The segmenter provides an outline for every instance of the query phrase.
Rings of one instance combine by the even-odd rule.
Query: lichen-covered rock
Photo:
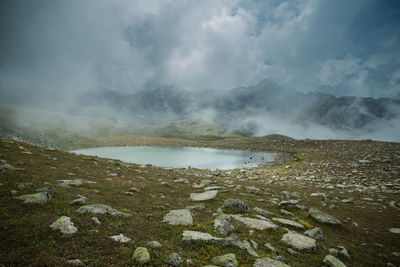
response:
[[[109,237],[115,241],[122,243],[128,243],[132,241],[132,239],[123,235],[121,232],[119,235],[114,235]]]
[[[337,226],[339,226],[343,224],[337,219],[328,214],[325,213],[321,211],[316,208],[310,208],[307,214],[317,221],[321,223],[326,224]]]
[[[278,230],[279,228],[279,226],[269,221],[251,218],[245,217],[238,215],[232,215],[233,218],[243,223],[247,226],[254,229],[261,230],[270,229],[274,230]]]
[[[292,220],[285,219],[281,218],[273,218],[271,219],[275,222],[277,222],[286,226],[289,226],[297,229],[304,230],[304,226],[301,224]]]
[[[38,193],[41,193],[46,192],[50,194],[50,195],[54,195],[56,191],[56,189],[52,187],[47,187],[38,189],[34,190]]]
[[[252,246],[251,243],[246,240],[243,240],[242,243],[244,247],[250,255],[255,256],[253,257],[258,257],[258,254],[257,253]]]
[[[324,238],[323,234],[322,229],[318,227],[315,227],[315,228],[305,231],[304,234],[318,241],[322,241],[326,239]]]
[[[286,201],[282,201],[278,204],[278,208],[285,209],[298,209],[297,203],[298,204],[300,200],[288,200]]]
[[[181,209],[177,210],[172,210],[167,214],[164,217],[162,221],[162,222],[166,222],[170,224],[171,225],[183,225],[185,226],[193,224],[193,218],[191,213],[190,210],[186,209]]]
[[[171,253],[165,261],[168,265],[174,266],[178,266],[182,264],[183,263],[183,259],[181,257],[178,253],[174,252],[175,253]]]
[[[227,235],[234,230],[234,226],[230,223],[232,217],[230,215],[226,215],[225,214],[218,216],[214,221],[214,227],[215,231],[222,235],[226,236]]]
[[[229,199],[224,201],[224,205],[225,209],[240,213],[248,213],[250,209],[244,201],[237,199]]]
[[[86,205],[81,207],[76,211],[79,213],[84,213],[103,214],[109,214],[115,216],[129,217],[132,215],[130,214],[121,212],[107,205],[103,204],[92,204],[90,205]]]
[[[316,249],[316,243],[315,239],[293,232],[289,232],[284,235],[281,240],[284,243],[299,251],[304,252],[314,252]]]
[[[212,260],[212,264],[213,264],[225,267],[234,267],[238,266],[238,262],[235,256],[235,254],[231,253],[226,254],[221,256],[215,257]]]
[[[138,247],[135,251],[133,255],[134,259],[139,263],[142,264],[150,262],[151,258],[150,259],[150,255],[147,249],[148,248],[142,247]]]
[[[219,190],[211,190],[201,193],[191,193],[190,196],[190,200],[193,201],[203,201],[215,199],[218,195]]]
[[[257,259],[253,265],[253,267],[290,267],[290,266],[280,261],[278,261],[268,258],[259,258],[261,259]]]
[[[256,207],[252,210],[255,210],[253,211],[265,217],[268,217],[273,215],[269,212],[260,208]]]
[[[346,265],[338,259],[335,257],[331,255],[327,255],[322,262],[325,265],[329,267],[346,267]]]
[[[157,241],[151,241],[147,243],[147,246],[151,248],[160,248],[163,246]]]
[[[50,228],[54,230],[59,230],[64,234],[72,234],[76,233],[78,229],[76,228],[71,220],[71,218],[66,216],[61,216],[60,218],[56,220],[53,224],[50,225]]]
[[[41,204],[45,204],[51,199],[51,195],[49,193],[45,192],[41,192],[32,194],[24,195],[16,198],[22,200],[25,202],[23,203]]]
[[[79,196],[78,198],[71,201],[70,204],[71,205],[82,205],[86,204],[87,198],[83,196]]]

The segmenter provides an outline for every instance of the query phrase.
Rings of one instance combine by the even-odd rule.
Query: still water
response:
[[[202,169],[218,169],[222,170],[240,168],[249,168],[258,166],[260,164],[274,161],[274,153],[261,153],[244,151],[230,150],[176,146],[124,146],[122,147],[103,147],[86,149],[82,149],[71,151],[75,153],[113,159],[118,159],[126,162],[142,164],[150,164],[161,167],[183,168],[192,167]]]

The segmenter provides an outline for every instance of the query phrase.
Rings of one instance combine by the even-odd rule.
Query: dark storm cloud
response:
[[[226,89],[241,85],[253,84],[266,78],[286,87],[305,92],[320,91],[342,95],[398,96],[400,76],[399,3],[395,1],[362,0],[348,1],[316,1],[312,0],[280,1],[275,0],[263,1],[130,1],[124,0],[110,1],[12,0],[1,2],[0,27],[0,83],[2,95],[11,95],[15,92],[29,92],[40,99],[45,95],[53,98],[59,95],[72,100],[78,93],[104,85],[128,92],[140,90],[150,81],[174,84],[192,89]]]

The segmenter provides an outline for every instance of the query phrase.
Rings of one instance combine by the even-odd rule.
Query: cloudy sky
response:
[[[400,97],[400,0],[295,0],[287,1],[277,0],[231,1],[205,0],[136,0],[2,0],[0,4],[0,93],[24,90],[56,95],[62,92],[79,92],[103,85],[127,92],[139,91],[149,82],[167,83],[194,90],[209,89],[227,89],[243,85],[255,84],[263,79],[269,79],[285,87],[302,92],[316,91],[330,93],[339,96],[344,95]]]

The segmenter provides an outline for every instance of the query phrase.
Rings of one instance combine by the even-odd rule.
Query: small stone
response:
[[[41,193],[46,192],[50,194],[50,195],[54,195],[56,191],[56,189],[52,187],[45,187],[47,188],[42,188],[34,190],[38,193]]]
[[[202,211],[205,210],[206,207],[202,204],[198,204],[200,205],[187,206],[186,209],[198,211]]]
[[[323,263],[324,264],[330,267],[346,267],[346,265],[338,259],[335,257],[331,255],[328,255],[324,258]]]
[[[277,230],[279,229],[279,226],[274,224],[273,223],[269,221],[251,218],[241,216],[237,215],[232,215],[233,218],[243,223],[249,227],[253,229],[262,230],[268,229]]]
[[[391,233],[398,234],[400,234],[400,228],[392,228],[388,229]]]
[[[218,265],[226,267],[234,267],[238,266],[238,264],[235,254],[231,253],[220,256],[212,258],[212,264]]]
[[[337,249],[333,248],[329,248],[328,250],[329,254],[333,256],[337,256],[339,252],[338,251]]]
[[[110,236],[110,238],[114,240],[115,241],[123,243],[127,243],[132,241],[132,239],[123,235],[121,232],[119,235]]]
[[[304,226],[301,224],[292,220],[285,219],[281,218],[273,218],[271,219],[275,222],[277,222],[286,226],[289,226],[297,229],[304,230]]]
[[[290,266],[286,264],[279,261],[274,260],[269,258],[259,258],[261,259],[257,259],[253,265],[253,267],[290,267]]]
[[[299,251],[304,252],[314,252],[316,249],[316,242],[314,239],[294,232],[291,232],[284,234],[281,240],[284,243]]]
[[[183,225],[185,226],[193,224],[193,218],[191,213],[190,210],[186,209],[182,209],[178,210],[172,210],[167,214],[164,217],[162,221],[162,222],[166,222],[170,224],[171,225]]]
[[[253,211],[265,217],[269,217],[273,215],[269,212],[260,208],[256,207],[252,210],[255,210]]]
[[[322,241],[326,239],[324,238],[323,234],[322,229],[318,227],[315,227],[315,228],[305,231],[304,234],[318,241]]]
[[[340,255],[341,255],[349,260],[351,259],[350,255],[345,247],[341,246],[339,246],[337,247],[341,250],[339,251]]]
[[[258,257],[258,255],[256,251],[255,251],[251,245],[252,244],[247,241],[248,240],[243,240],[242,243],[244,247],[250,255],[255,256],[253,257]]]
[[[62,216],[52,224],[50,226],[51,229],[55,230],[59,229],[63,234],[72,234],[76,233],[78,229],[76,228],[71,220],[71,218],[66,216]]]
[[[189,180],[185,178],[178,178],[180,179],[175,179],[174,181],[175,183],[179,183],[190,184]]]
[[[281,208],[288,209],[297,209],[297,203],[301,200],[289,200],[285,201],[281,201],[278,205],[278,208],[283,209]]]
[[[17,199],[24,200],[24,203],[41,204],[45,204],[51,199],[51,195],[49,193],[45,192],[39,192],[41,193],[30,194],[17,197]]]
[[[174,252],[175,253],[171,253],[165,261],[168,265],[174,266],[178,266],[182,264],[183,263],[183,259],[181,257],[178,253]]]
[[[267,247],[267,250],[271,252],[276,253],[277,250],[269,243],[265,243],[264,246],[266,249]]]
[[[140,190],[134,187],[132,187],[128,190],[131,192],[135,193],[139,193],[140,191]]]
[[[288,253],[292,255],[297,255],[300,254],[291,248],[287,248]]]
[[[190,196],[190,200],[193,201],[203,201],[215,199],[218,195],[218,190],[211,190],[201,193],[191,193]]]
[[[224,206],[227,210],[231,210],[235,212],[242,213],[248,213],[250,209],[244,201],[237,199],[229,199],[224,201]]]
[[[10,191],[11,195],[16,196],[18,193],[18,191],[16,190],[12,190]]]
[[[138,247],[135,251],[133,257],[138,263],[142,264],[150,262],[151,258],[150,259],[150,255],[147,249],[148,248],[142,247]]]
[[[72,259],[74,260],[69,260],[66,262],[72,265],[82,266],[84,265],[81,260],[77,259]]]
[[[110,206],[103,204],[94,204],[90,205],[86,205],[81,207],[76,211],[79,213],[87,213],[87,212],[95,214],[109,214],[115,216],[130,217],[131,215],[132,214],[124,213],[122,212],[110,207]]]
[[[343,225],[342,224],[340,221],[333,217],[315,208],[310,208],[307,214],[317,221],[321,223],[337,226]]]
[[[87,198],[85,197],[80,197],[76,199],[75,199],[70,202],[70,205],[82,205],[86,204]]]
[[[230,222],[232,217],[229,215],[219,215],[214,221],[214,227],[215,231],[225,236],[227,235],[234,230],[234,228],[231,224]]]
[[[96,217],[93,217],[91,218],[94,223],[98,225],[102,225],[101,224],[100,220]]]
[[[147,243],[147,246],[151,248],[160,248],[163,246],[157,241],[151,241]]]

